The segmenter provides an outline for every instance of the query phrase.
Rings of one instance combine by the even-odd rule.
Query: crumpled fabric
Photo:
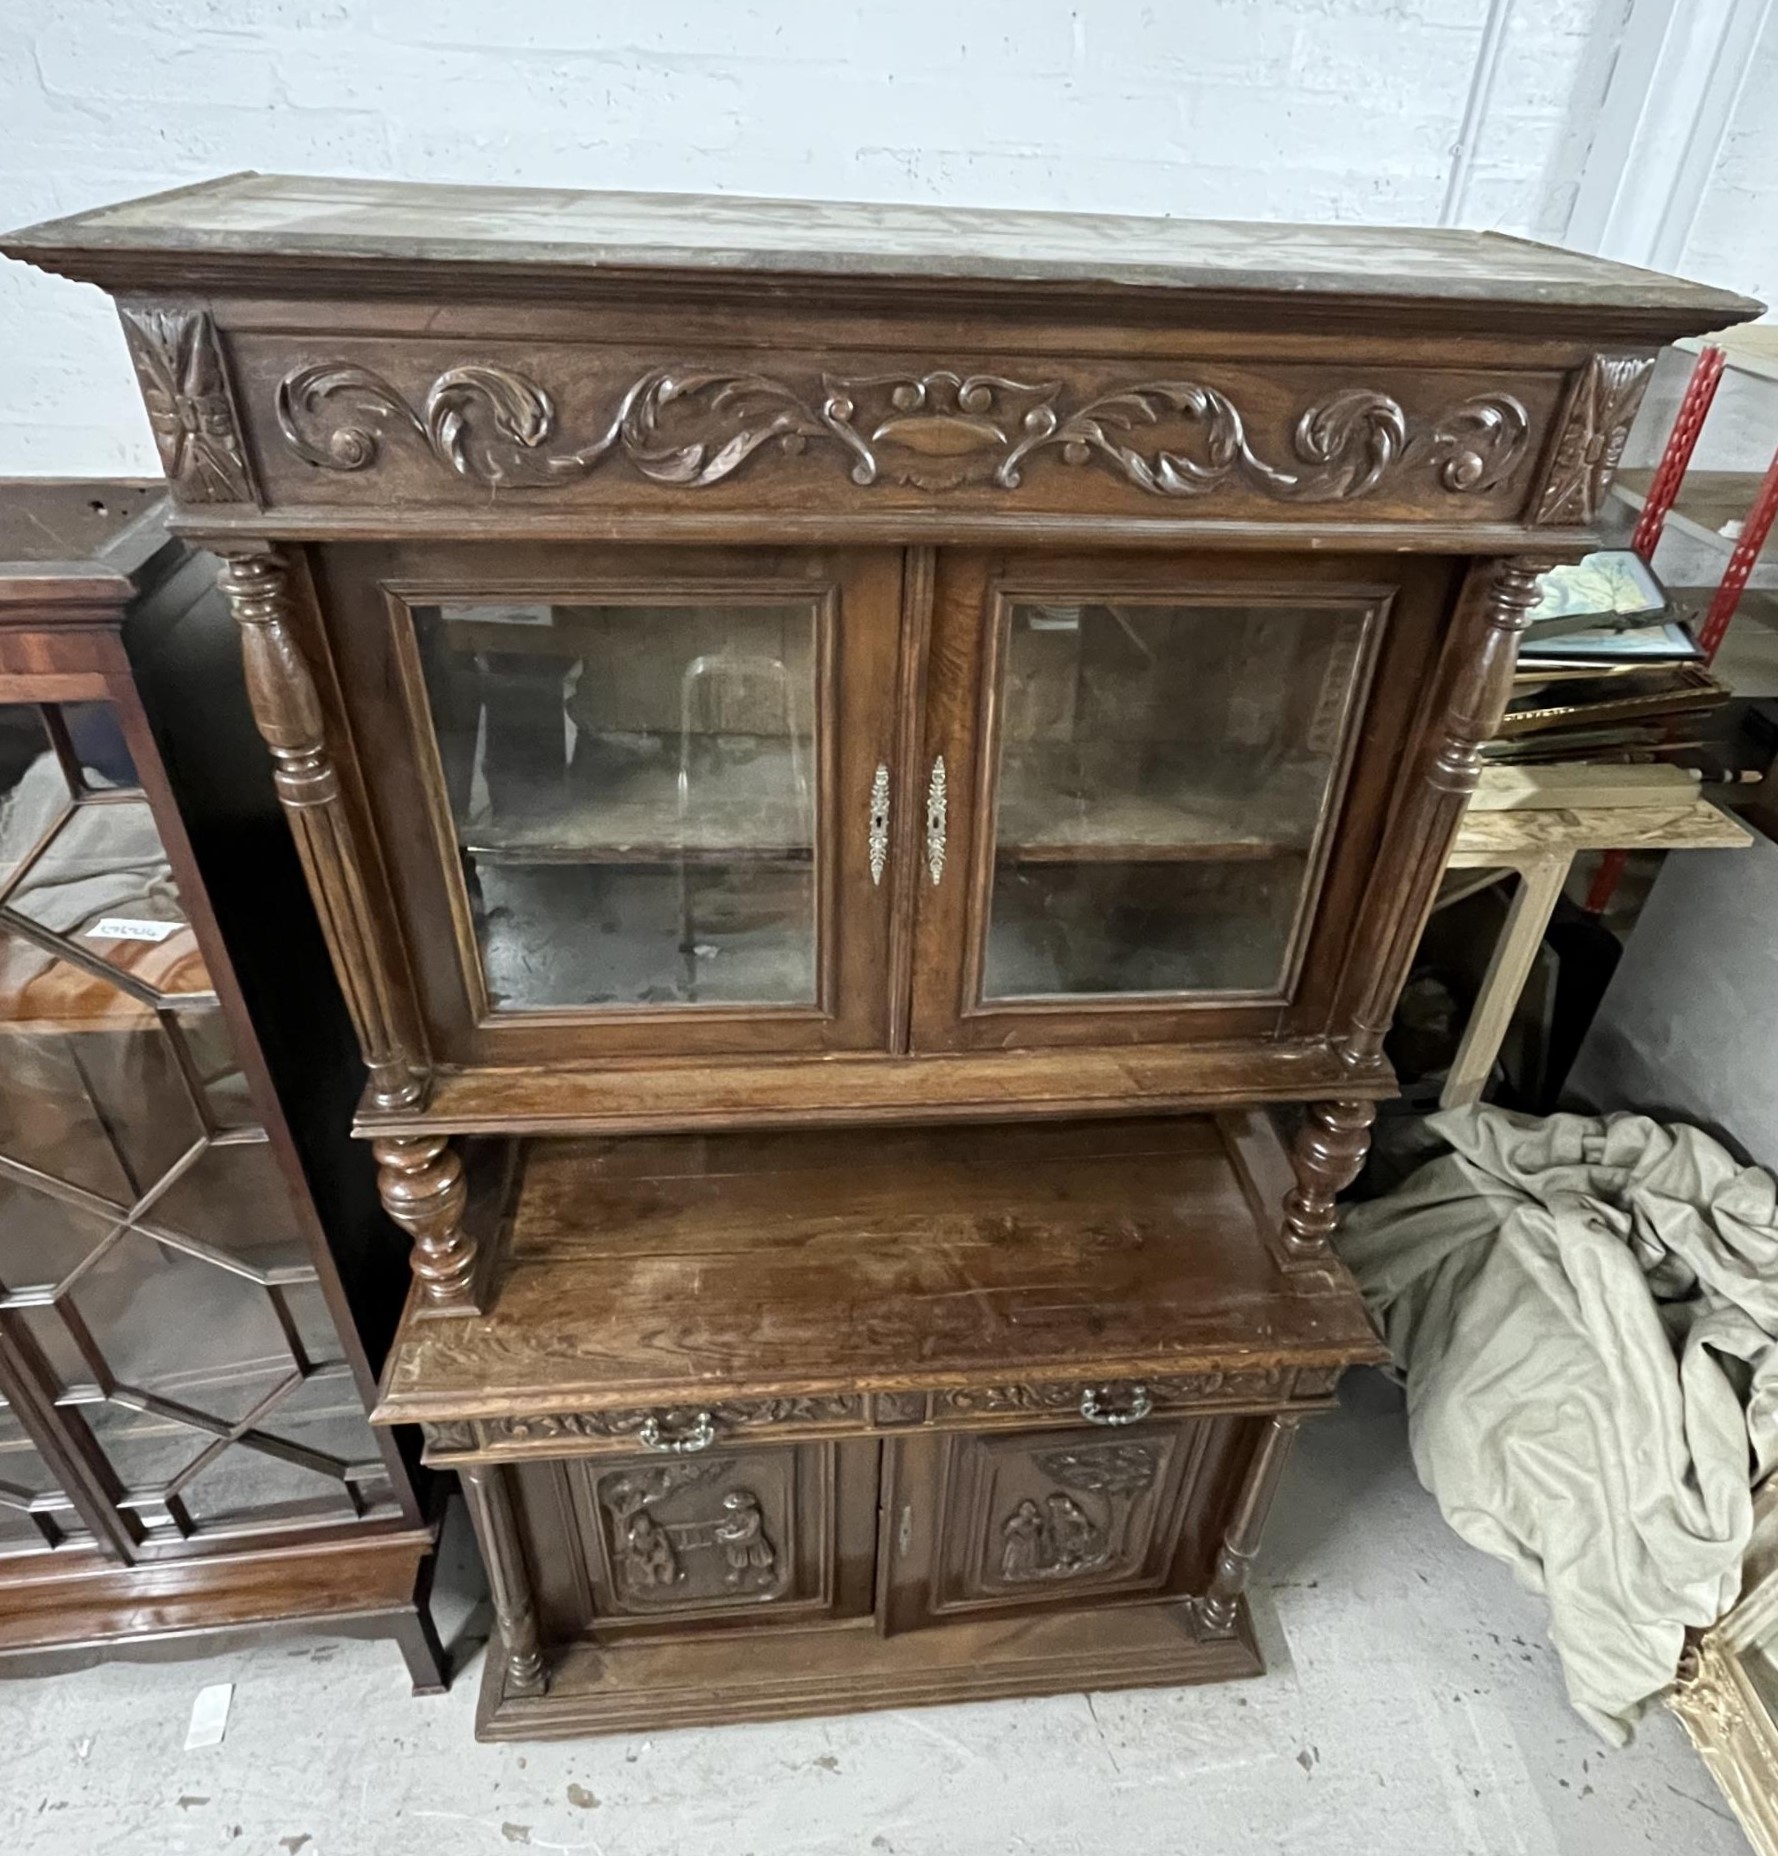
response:
[[[1455,1151],[1422,1167],[1389,1196],[1350,1208],[1337,1242],[1405,1375],[1411,1449],[1417,1472],[1460,1537],[1507,1562],[1526,1588],[1545,1597],[1572,1705],[1614,1743],[1627,1741],[1635,1717],[1674,1680],[1687,1628],[1712,1625],[1737,1601],[1753,1519],[1752,1491],[1778,1461],[1778,1183],[1699,1130],[1630,1114],[1534,1118],[1480,1105],[1434,1115],[1427,1125]]]

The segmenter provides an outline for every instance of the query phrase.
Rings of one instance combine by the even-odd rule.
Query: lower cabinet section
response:
[[[1261,1670],[1239,1595],[1254,1532],[1297,1415],[1219,1414],[1105,1428],[1080,1426],[827,1440],[670,1454],[532,1458],[473,1469],[500,1494],[477,1503],[506,1649],[490,1655],[478,1726],[485,1738],[527,1738],[1064,1690],[1220,1679]],[[484,1524],[507,1505],[513,1526]]]
[[[577,1459],[526,1464],[514,1470],[517,1509],[534,1572],[537,1605],[545,1639],[619,1642],[635,1636],[803,1625],[869,1615],[873,1604],[880,1445],[869,1439],[765,1446],[688,1455]]]

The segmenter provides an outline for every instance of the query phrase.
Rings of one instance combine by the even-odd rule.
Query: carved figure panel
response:
[[[1085,1433],[957,1437],[950,1445],[937,1528],[937,1609],[969,1609],[985,1603],[1036,1600],[1086,1587],[1159,1584],[1172,1557],[1172,1525],[1180,1482],[1196,1458],[1200,1426],[1176,1423],[1113,1439]]]
[[[558,389],[520,368],[472,358],[440,370],[422,389],[406,389],[378,368],[343,358],[288,368],[271,389],[283,447],[317,472],[352,473],[379,467],[390,444],[416,447],[457,478],[501,490],[549,490],[621,465],[655,487],[695,491],[782,460],[825,454],[855,487],[902,486],[937,494],[968,489],[1015,492],[1039,458],[1107,474],[1150,497],[1191,501],[1230,489],[1279,503],[1338,504],[1385,490],[1451,509],[1497,492],[1529,464],[1534,415],[1514,392],[1422,388],[1412,413],[1398,394],[1370,379],[1336,385],[1256,383],[1251,392],[1184,375],[1132,380],[1103,389],[1062,378],[951,366],[863,373],[787,369],[783,376],[674,363]],[[1296,395],[1279,436],[1280,394]],[[1427,406],[1429,391],[1450,396]]]
[[[767,1530],[759,1495],[745,1486],[715,1487],[729,1479],[732,1463],[677,1463],[615,1473],[599,1478],[599,1498],[610,1520],[613,1567],[620,1596],[632,1604],[706,1593],[714,1583],[726,1594],[771,1597],[780,1589],[783,1570],[779,1552]],[[696,1503],[674,1503],[671,1497],[693,1489],[706,1490],[706,1498]]]
[[[595,1574],[598,1608],[608,1614],[638,1614],[749,1607],[808,1596],[819,1591],[826,1502],[823,1445],[717,1454],[658,1463],[633,1461],[589,1471],[586,1477],[609,1579]]]

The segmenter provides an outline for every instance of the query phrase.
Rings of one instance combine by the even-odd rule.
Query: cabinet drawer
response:
[[[881,1582],[884,1628],[894,1632],[991,1613],[1027,1612],[1088,1602],[1155,1599],[1200,1589],[1209,1569],[1214,1530],[1244,1429],[1241,1419],[1202,1419],[1144,1425],[1117,1433],[1081,1428],[909,1438],[889,1446],[884,1493],[889,1550]]]
[[[698,1454],[722,1441],[767,1433],[774,1441],[827,1436],[1019,1428],[1081,1416],[1113,1433],[1151,1414],[1273,1409],[1289,1404],[1313,1407],[1330,1399],[1344,1367],[1312,1364],[1092,1382],[1074,1379],[939,1389],[717,1401],[705,1406],[671,1405],[426,1423],[426,1462],[442,1466],[470,1460],[521,1460],[558,1456],[610,1458],[633,1455],[640,1441],[653,1461]]]
[[[879,1447],[857,1440],[721,1450],[691,1457],[626,1457],[529,1463],[516,1476],[517,1507],[546,1634],[555,1641],[790,1623],[828,1622],[866,1614],[871,1607]]]

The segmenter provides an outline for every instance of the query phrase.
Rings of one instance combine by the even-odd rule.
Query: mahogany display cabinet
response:
[[[0,483],[0,1675],[45,1673],[110,1657],[201,1653],[270,1627],[397,1638],[417,1690],[443,1687],[440,1650],[426,1611],[434,1539],[395,1437],[368,1422],[375,1389],[366,1348],[386,1346],[405,1269],[344,1126],[356,1055],[255,738],[213,562],[168,537],[160,485]]]
[[[16,233],[8,252],[114,292],[184,531],[221,555],[256,710],[369,1066],[356,1128],[375,1145],[384,1205],[413,1238],[414,1283],[378,1415],[424,1425],[429,1460],[462,1470],[497,1602],[479,1731],[513,1737],[1251,1673],[1261,1667],[1241,1591],[1293,1432],[1379,1344],[1327,1240],[1390,1077],[1383,1037],[1545,566],[1583,553],[1658,346],[1757,313],[1729,294],[1488,234],[1264,227],[242,176]]]

